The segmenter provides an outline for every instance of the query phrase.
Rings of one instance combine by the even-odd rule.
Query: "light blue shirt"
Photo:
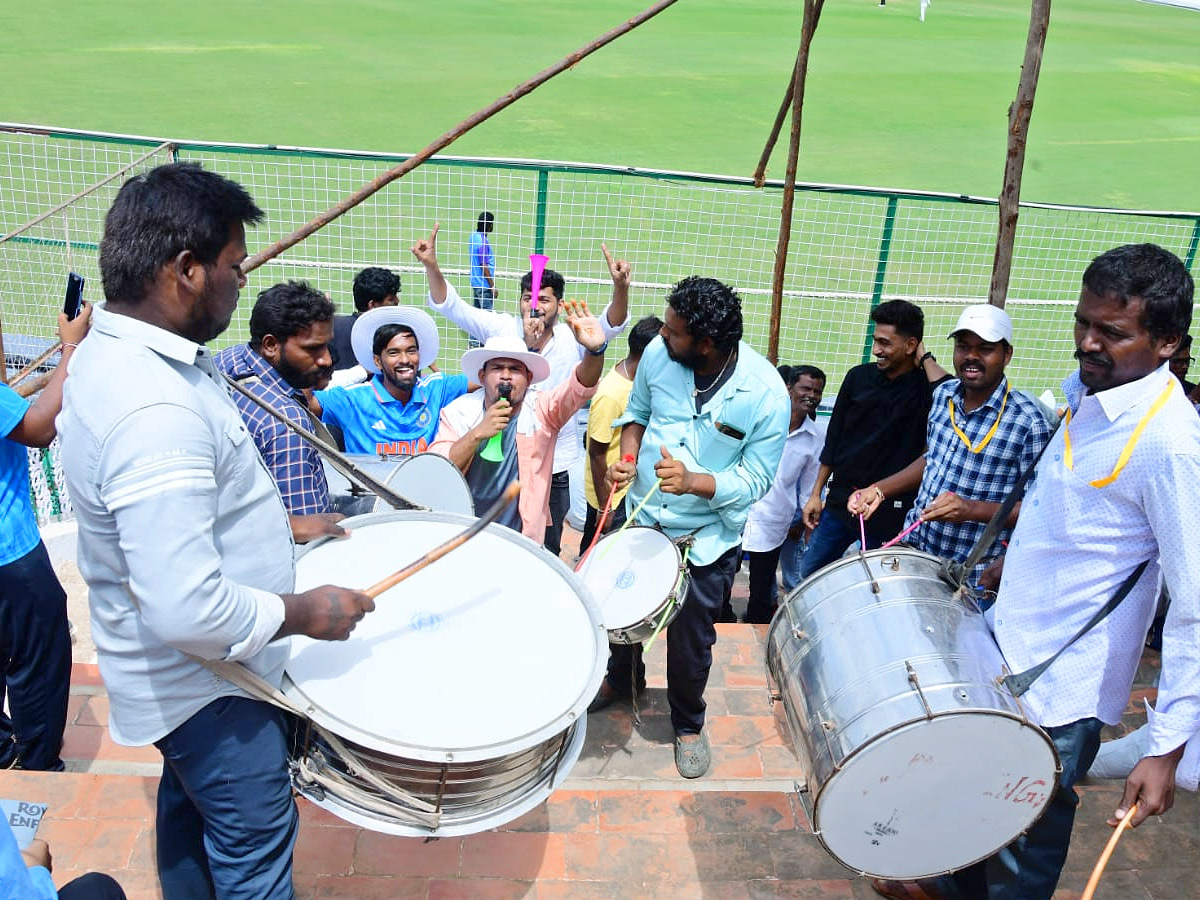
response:
[[[469,381],[467,376],[435,372],[419,376],[408,403],[402,403],[389,393],[378,374],[365,383],[314,392],[322,408],[322,422],[342,428],[346,452],[356,454],[415,455],[426,451],[436,435],[441,408],[468,392]]]
[[[614,422],[614,426],[635,422],[646,426],[637,462],[638,471],[625,500],[627,511],[633,512],[656,482],[654,466],[661,458],[661,446],[693,472],[712,474],[717,487],[712,500],[692,495],[668,495],[656,490],[636,518],[637,525],[658,523],[671,539],[691,534],[696,538],[688,558],[697,565],[707,565],[739,543],[750,507],[769,490],[779,466],[790,421],[790,404],[786,388],[775,367],[741,341],[734,371],[697,414],[695,407],[693,370],[671,360],[661,338],[656,338],[647,348],[639,364],[625,414]],[[718,424],[745,436],[740,439],[718,430]]]
[[[477,230],[471,233],[469,241],[470,265],[470,282],[473,289],[489,288],[488,282],[484,275],[483,269],[485,265],[495,279],[495,259],[494,252],[487,237],[486,233]]]
[[[0,559],[0,565],[6,565],[23,557],[37,547],[40,537],[31,505],[28,467],[29,461],[28,448],[6,437],[22,422],[30,403],[6,385],[0,385],[0,477]]]
[[[49,871],[43,866],[27,867],[18,847],[15,837],[6,818],[0,828],[0,900],[55,900],[58,896]]]
[[[205,347],[142,321],[95,308],[89,337],[71,357],[62,413],[57,420],[65,471],[79,527],[78,565],[89,587],[92,633],[110,703],[110,732],[117,743],[148,744],[168,734],[215,698],[243,693],[189,657],[240,661],[277,686],[287,654],[284,643],[270,641],[284,620],[281,594],[293,590],[293,548],[288,518],[278,491]]]

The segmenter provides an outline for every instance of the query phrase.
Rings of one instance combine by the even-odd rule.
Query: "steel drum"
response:
[[[659,530],[644,526],[630,526],[599,539],[577,573],[591,590],[600,606],[603,620],[613,644],[638,644],[647,641],[677,617],[686,598],[689,582],[678,546]]]
[[[347,458],[395,492],[416,504],[437,511],[475,516],[475,509],[469,488],[457,467],[445,457],[430,452],[416,455],[384,457],[368,454],[348,454]],[[393,508],[388,502],[368,492],[353,488],[347,478],[327,463],[326,474],[334,510],[349,516],[388,511]]]
[[[290,762],[295,789],[340,818],[371,829],[401,835],[464,835],[495,827],[532,809],[566,778],[580,753],[585,735],[586,708],[600,686],[607,655],[607,637],[593,596],[563,563],[513,530],[492,524],[476,537],[382,595],[346,642],[332,642],[293,637],[282,690],[316,727],[300,721]],[[350,538],[309,543],[297,560],[297,592],[326,583],[367,587],[468,527],[474,519],[444,512],[394,511],[347,519]]]
[[[809,775],[801,796],[813,829],[832,856],[850,868],[871,876],[909,880],[954,871],[990,856],[1023,833],[1040,817],[1053,793],[1060,768],[1054,745],[1043,731],[1025,718],[1021,705],[996,679],[1004,674],[1003,659],[980,612],[939,577],[939,558],[899,547],[844,558],[809,577],[780,605],[767,634],[767,667],[775,698],[781,699],[794,747]]]

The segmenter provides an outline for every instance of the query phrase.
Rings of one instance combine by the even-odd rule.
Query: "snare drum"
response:
[[[402,497],[432,510],[475,516],[474,504],[468,487],[459,469],[445,457],[431,452],[410,456],[381,457],[376,455],[347,454],[349,460]],[[369,492],[355,492],[347,478],[326,463],[326,472],[334,510],[349,515],[388,511],[393,508],[387,501]]]
[[[282,691],[319,729],[300,722],[291,767],[295,788],[338,817],[373,830],[402,835],[465,835],[498,826],[533,808],[566,778],[580,754],[585,734],[586,708],[601,683],[607,652],[606,636],[595,601],[563,563],[513,530],[494,525],[376,599],[377,609],[364,618],[346,642],[328,642],[293,636]],[[297,592],[325,583],[359,586],[372,584],[468,527],[473,519],[443,512],[394,511],[347,519],[351,537],[307,544],[297,561]]]
[[[611,642],[621,644],[642,644],[671,622],[680,612],[689,583],[679,549],[673,541],[657,529],[643,526],[631,526],[606,536],[596,543],[579,571],[580,576],[596,598]]]
[[[996,679],[1004,673],[1002,657],[979,610],[965,604],[939,576],[940,559],[911,549],[893,548],[844,558],[809,577],[780,605],[767,634],[767,670],[782,705],[797,754],[805,763],[809,781],[801,796],[814,831],[834,858],[863,874],[907,881],[957,870],[994,854],[1028,829],[1041,815],[1054,792],[1059,768],[1055,746],[1042,730],[1027,720],[1018,701]]]

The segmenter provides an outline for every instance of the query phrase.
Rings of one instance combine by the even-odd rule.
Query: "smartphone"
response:
[[[84,277],[74,272],[69,272],[63,310],[69,321],[77,317],[80,311],[83,298],[83,291],[85,283]]]

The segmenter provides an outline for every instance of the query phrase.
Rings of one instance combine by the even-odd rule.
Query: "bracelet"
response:
[[[591,355],[594,356],[603,356],[607,349],[608,345],[608,341],[605,341],[605,343],[595,350],[590,350],[586,351]]]
[[[873,488],[877,496],[879,502],[882,503],[886,498],[884,493],[876,483]]]
[[[69,347],[74,349],[78,349],[79,345],[78,343],[63,341],[59,342],[63,348]]]
[[[927,351],[920,359],[918,363],[919,367],[923,368],[926,360],[933,359],[936,363],[936,358],[933,353]]]

